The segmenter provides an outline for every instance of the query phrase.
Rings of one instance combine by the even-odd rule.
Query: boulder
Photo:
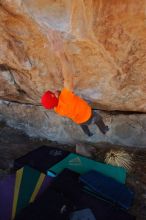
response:
[[[25,131],[30,135],[57,141],[63,143],[77,143],[81,141],[94,142],[94,143],[102,141],[117,144],[133,146],[146,146],[146,140],[145,134],[146,128],[146,24],[146,0],[137,0],[133,1],[129,0],[57,0],[0,0],[0,110],[0,118],[8,123],[12,126],[19,128]],[[106,136],[102,135],[96,127],[92,126],[91,129],[95,135],[91,138],[86,137],[78,126],[74,124],[69,120],[58,116],[53,112],[44,110],[41,106],[40,99],[43,93],[47,90],[61,90],[63,87],[63,82],[62,65],[52,46],[52,34],[59,34],[63,41],[65,53],[69,56],[69,62],[70,72],[68,76],[73,78],[74,88],[74,92],[78,95],[90,101],[93,108],[103,110],[101,113],[105,122],[109,125],[110,129]],[[118,113],[112,114],[115,109]]]
[[[63,85],[62,69],[60,61],[56,56],[52,48],[52,42],[49,36],[51,32],[59,32],[63,39],[65,51],[70,57],[70,68],[74,70],[72,74],[74,82],[74,89],[77,94],[92,101],[92,107],[107,110],[114,110],[129,111],[146,112],[146,27],[146,18],[145,14],[146,0],[125,1],[121,0],[99,0],[95,1],[91,0],[81,0],[77,1],[69,0],[7,0],[0,0],[0,98],[5,100],[20,101],[21,103],[40,104],[40,98],[44,91],[48,90],[61,89]]]
[[[90,128],[91,131],[94,135],[91,137],[86,136],[83,132],[81,128],[70,120],[59,116],[53,111],[48,112],[41,107],[33,105],[25,104],[14,103],[5,101],[0,101],[0,120],[2,121],[6,120],[9,126],[19,129],[27,133],[30,137],[34,137],[42,139],[46,139],[57,142],[63,144],[74,145],[80,143],[95,143],[103,142],[112,144],[116,145],[142,147],[146,147],[146,114],[116,114],[104,112],[100,112],[103,118],[105,123],[109,126],[109,131],[104,136],[95,125],[91,125]]]

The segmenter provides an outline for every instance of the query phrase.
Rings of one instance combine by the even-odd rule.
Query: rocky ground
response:
[[[71,151],[75,151],[75,146],[70,146],[60,145],[54,142],[53,143],[47,140],[34,139],[30,138],[20,131],[9,127],[4,123],[0,123],[0,176],[1,178],[8,173],[11,172],[11,167],[12,169],[14,159],[42,145],[55,146],[67,149]],[[134,163],[132,171],[128,174],[127,181],[127,185],[131,187],[135,192],[135,197],[134,204],[130,212],[137,216],[137,220],[146,220],[146,149],[142,148],[132,148],[124,147],[125,150],[134,156],[133,157]],[[115,146],[104,143],[99,143],[101,144],[96,145],[96,154],[95,158],[100,161],[103,161],[106,153],[110,149],[117,148],[124,148],[122,146]]]

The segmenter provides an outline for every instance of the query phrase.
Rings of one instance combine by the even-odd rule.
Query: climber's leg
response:
[[[95,123],[98,127],[100,131],[104,134],[106,134],[107,130],[108,132],[109,130],[108,126],[105,125],[102,119],[101,120],[95,121]]]
[[[80,126],[86,135],[91,136],[94,134],[92,133],[91,133],[88,127],[88,125],[84,124],[80,124]]]
[[[103,134],[106,134],[107,130],[108,132],[109,130],[108,126],[106,126],[103,120],[101,115],[96,112],[94,112],[94,124],[96,124],[96,125]]]

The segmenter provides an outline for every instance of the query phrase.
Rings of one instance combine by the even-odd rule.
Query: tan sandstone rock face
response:
[[[146,0],[73,0],[0,0],[0,99],[14,101],[18,101],[24,103],[40,104],[40,97],[45,90],[61,89],[63,85],[62,69],[59,61],[51,47],[52,42],[49,37],[50,32],[55,31],[60,32],[64,40],[64,46],[67,54],[70,55],[70,64],[74,70],[73,76],[75,89],[76,93],[91,100],[94,107],[107,110],[137,111],[142,112],[146,112]]]

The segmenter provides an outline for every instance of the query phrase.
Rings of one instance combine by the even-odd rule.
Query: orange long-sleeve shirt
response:
[[[65,88],[61,91],[59,98],[58,106],[54,109],[56,113],[60,114],[59,115],[67,117],[73,120],[75,123],[80,124],[85,122],[88,121],[91,116],[91,108],[86,101],[77,96],[72,92]]]

